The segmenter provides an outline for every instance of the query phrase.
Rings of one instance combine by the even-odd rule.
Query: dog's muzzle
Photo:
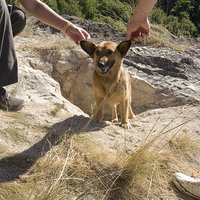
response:
[[[101,73],[103,74],[107,74],[112,67],[114,66],[115,62],[116,61],[110,61],[106,62],[106,63],[100,60],[98,64],[98,67]]]

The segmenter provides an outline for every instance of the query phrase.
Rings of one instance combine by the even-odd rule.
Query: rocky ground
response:
[[[130,154],[142,145],[146,139],[150,139],[160,135],[155,144],[161,152],[169,148],[170,140],[177,135],[185,135],[198,144],[200,140],[200,58],[200,49],[192,46],[185,46],[185,51],[174,51],[166,47],[157,48],[149,46],[134,45],[130,50],[124,62],[132,77],[133,107],[136,117],[131,121],[132,129],[126,131],[120,127],[118,123],[114,124],[108,121],[104,124],[90,123],[90,114],[93,109],[95,100],[91,82],[93,69],[92,61],[81,49],[68,42],[66,49],[58,48],[60,41],[67,40],[61,33],[50,34],[37,28],[35,35],[27,38],[22,35],[15,38],[17,52],[19,63],[19,83],[7,88],[19,97],[25,99],[26,103],[25,108],[17,113],[0,111],[0,182],[4,183],[8,181],[18,180],[30,170],[38,159],[49,151],[50,146],[46,144],[47,139],[54,146],[60,144],[56,138],[66,135],[71,135],[84,132],[102,147],[102,151],[106,149],[109,155],[104,160],[109,163],[114,162],[119,152],[125,151]],[[97,36],[98,41],[123,39],[125,35],[115,31],[108,25],[79,20],[75,18],[69,18],[74,22],[81,25],[89,31],[94,40]],[[176,165],[170,168],[169,180],[173,178],[173,172],[181,171],[189,175],[194,171],[199,173],[200,160],[198,147],[194,152],[185,153],[184,159]],[[174,187],[167,183],[167,185],[161,185],[159,190],[154,189],[154,197],[148,199],[192,199],[178,192]],[[21,165],[21,158],[26,161]],[[54,48],[55,43],[59,44]]]

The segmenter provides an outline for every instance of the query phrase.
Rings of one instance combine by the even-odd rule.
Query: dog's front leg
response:
[[[127,99],[125,100],[120,103],[121,115],[121,126],[126,129],[130,129],[132,128],[130,124],[129,123],[128,117],[129,115],[129,102]]]
[[[128,118],[131,119],[133,119],[135,116],[135,114],[133,113],[131,105],[129,103],[129,114]]]
[[[96,106],[95,117],[95,121],[99,123],[102,123],[103,122],[103,118],[104,106],[104,98],[100,97],[97,97],[96,95]]]
[[[110,106],[112,107],[112,122],[118,122],[117,108],[117,105]]]

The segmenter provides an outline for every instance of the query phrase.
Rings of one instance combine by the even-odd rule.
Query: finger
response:
[[[81,28],[80,31],[82,39],[90,39],[90,34],[88,32]]]
[[[149,34],[147,33],[142,33],[142,37],[145,38],[149,36]]]
[[[134,39],[136,41],[142,40],[144,38],[141,36],[135,36]]]
[[[135,42],[135,41],[132,37],[131,42],[133,45]]]
[[[133,32],[128,29],[130,28],[127,28],[127,38],[126,36],[127,40],[128,40],[132,38],[132,34]]]
[[[131,38],[131,40],[134,44],[134,37],[135,39],[134,33],[130,33],[132,34],[127,34],[127,40],[130,40]]]
[[[86,39],[86,35],[85,37],[83,29],[79,28],[78,30],[78,34],[80,38],[80,40]]]
[[[90,39],[91,38],[89,33],[87,31],[83,30],[83,35],[84,35],[86,39]]]
[[[76,42],[76,45],[79,46],[80,44],[80,40]]]

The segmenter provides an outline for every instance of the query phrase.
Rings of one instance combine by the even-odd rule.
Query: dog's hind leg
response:
[[[118,122],[117,108],[117,105],[110,106],[112,107],[112,122]]]
[[[135,114],[133,113],[131,105],[132,99],[131,94],[129,97],[129,103],[128,101],[129,107],[129,116],[128,117],[129,119],[133,119],[135,116]],[[131,84],[129,89],[130,95],[131,93]]]

